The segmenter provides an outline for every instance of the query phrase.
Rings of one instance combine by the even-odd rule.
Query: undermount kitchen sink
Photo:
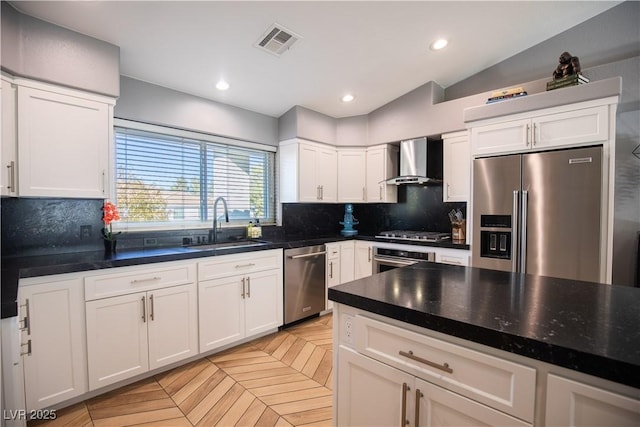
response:
[[[220,249],[235,248],[251,247],[262,246],[269,243],[265,241],[257,241],[253,240],[251,241],[244,241],[224,242],[212,244],[194,245],[187,247],[191,249],[202,250]]]

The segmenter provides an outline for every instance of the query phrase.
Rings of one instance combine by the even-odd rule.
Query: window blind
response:
[[[213,202],[218,197],[224,197],[227,202],[230,221],[244,224],[257,218],[264,223],[275,223],[274,152],[139,130],[115,127],[116,151],[116,200],[121,216],[121,225],[126,227],[171,228],[190,228],[211,225],[213,218]]]

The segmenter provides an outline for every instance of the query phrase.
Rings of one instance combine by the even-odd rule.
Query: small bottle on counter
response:
[[[249,221],[249,223],[247,227],[247,238],[253,238],[253,222],[251,221]]]
[[[262,237],[262,231],[260,223],[258,218],[256,218],[256,221],[253,227],[253,238],[258,238]]]

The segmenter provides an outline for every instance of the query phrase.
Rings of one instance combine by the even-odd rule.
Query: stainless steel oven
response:
[[[373,273],[378,273],[405,266],[412,265],[421,261],[435,262],[435,252],[418,252],[386,248],[374,247],[373,268]]]

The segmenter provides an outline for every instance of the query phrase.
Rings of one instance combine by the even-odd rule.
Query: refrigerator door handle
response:
[[[522,204],[521,227],[520,257],[520,272],[524,274],[526,271],[527,245],[527,223],[528,201],[528,191],[524,190],[522,192]]]
[[[512,243],[511,247],[512,253],[512,272],[518,272],[519,265],[518,264],[518,254],[519,250],[518,241],[518,229],[519,207],[520,203],[518,190],[513,190],[513,205],[512,216],[513,220],[512,229]]]

